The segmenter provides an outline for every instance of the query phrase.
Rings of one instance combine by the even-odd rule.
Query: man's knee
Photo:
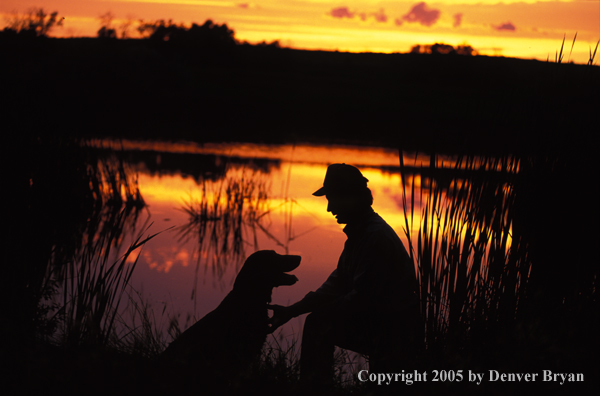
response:
[[[305,320],[303,333],[312,332],[327,333],[331,332],[333,326],[331,317],[325,313],[320,311],[315,311],[309,314],[308,314]]]

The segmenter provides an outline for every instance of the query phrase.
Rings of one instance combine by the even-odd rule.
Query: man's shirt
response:
[[[341,314],[346,313],[375,318],[399,312],[417,302],[417,285],[414,267],[400,239],[391,227],[376,213],[372,211],[360,221],[349,224],[344,228],[347,238],[343,251],[339,259],[337,267],[323,284],[316,291],[308,293],[300,303],[309,311],[326,306]]]

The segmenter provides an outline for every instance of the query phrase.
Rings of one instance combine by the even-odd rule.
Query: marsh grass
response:
[[[127,292],[126,310],[117,316],[118,326],[120,331],[116,334],[117,345],[118,349],[132,355],[151,359],[156,357],[167,347],[169,340],[177,337],[180,332],[179,328],[179,324],[175,316],[169,314],[167,304],[163,304],[163,308],[158,316],[152,303],[148,300],[144,298],[143,293],[132,288],[128,288]],[[168,329],[167,334],[163,331],[166,325]]]
[[[279,332],[268,338],[264,346],[257,368],[257,375],[264,381],[277,385],[293,394],[297,394],[300,387],[300,335],[293,331],[285,336]],[[336,347],[334,352],[333,381],[335,394],[350,394],[363,388],[357,377],[358,372],[366,367],[367,362],[364,356],[351,351]]]
[[[292,333],[284,337],[282,333],[278,333],[268,337],[263,348],[259,366],[261,372],[277,380],[297,385],[299,380],[300,364],[299,366],[300,350],[300,342],[297,334]]]
[[[417,187],[414,182],[408,187],[409,176],[401,154],[400,163],[402,182],[402,206],[405,217],[404,231],[408,241],[409,254],[416,266],[420,288],[421,310],[425,323],[426,345],[429,350],[440,348],[451,338],[458,345],[465,345],[476,332],[515,319],[526,289],[531,263],[528,257],[526,244],[513,232],[515,193],[511,180],[518,174],[519,161],[513,157],[492,158],[467,156],[458,158],[449,177],[442,177],[446,168],[432,154],[429,167],[421,169],[421,184]]]
[[[124,294],[140,255],[135,253],[147,242],[158,234],[154,234],[143,238],[142,233],[129,245],[124,254],[115,260],[111,260],[115,234],[100,235],[92,244],[87,244],[81,256],[80,260],[71,262],[66,265],[59,277],[60,293],[62,300],[61,307],[55,315],[60,318],[61,325],[59,328],[61,343],[72,346],[85,345],[109,345],[115,333],[115,322]]]
[[[566,38],[566,34],[565,34],[562,41],[560,51],[556,51],[555,58],[555,63],[562,63],[564,56],[563,49],[564,51],[564,46]],[[575,33],[567,61],[568,64],[570,60],[570,59],[577,36],[577,33]]]
[[[562,63],[565,55],[564,51],[564,47],[566,38],[566,34],[565,34],[562,41],[560,49],[555,52],[555,63]],[[600,40],[597,41],[594,51],[592,53],[591,46],[589,48],[589,56],[588,60],[587,65],[591,66],[594,65],[595,58],[597,51],[598,47],[600,44]],[[566,63],[569,63],[572,52],[577,38],[577,31],[574,36]],[[546,61],[549,62],[549,54]]]
[[[2,290],[9,296],[3,301],[6,305],[6,321],[12,325],[2,327],[6,339],[17,339],[24,343],[55,338],[59,325],[64,332],[66,323],[61,321],[72,307],[66,305],[64,299],[68,290],[75,294],[81,291],[85,282],[98,281],[97,287],[106,290],[116,282],[107,275],[116,273],[116,267],[105,274],[89,272],[88,279],[74,267],[94,262],[96,256],[102,255],[107,250],[118,251],[126,236],[134,234],[141,211],[146,206],[138,187],[136,178],[117,153],[101,158],[96,151],[84,142],[75,139],[57,138],[41,138],[29,140],[28,155],[19,158],[23,163],[17,162],[16,167],[22,166],[27,188],[20,190],[23,211],[19,212],[20,205],[15,208],[20,217],[17,221],[18,227],[13,238],[14,256],[6,278],[10,280]],[[75,314],[70,324],[74,326],[85,319]],[[111,266],[105,261],[104,266],[107,271]],[[69,305],[78,300],[69,298]],[[66,280],[73,283],[67,288]]]
[[[81,187],[86,190],[91,204],[85,219],[81,219],[81,229],[79,239],[71,242],[71,246],[65,249],[63,244],[57,244],[47,267],[46,283],[53,286],[54,296],[47,295],[57,309],[48,321],[58,323],[59,342],[70,346],[83,345],[107,345],[114,334],[115,319],[124,293],[137,262],[136,251],[157,234],[143,238],[143,232],[148,231],[149,226],[136,236],[135,233],[141,211],[146,205],[140,193],[136,177],[125,165],[123,160],[116,155],[100,158],[84,143],[80,150],[88,153],[88,162],[85,166],[86,178],[81,181]],[[128,237],[132,240],[123,254],[119,255],[123,243]]]
[[[589,59],[587,64],[591,66],[592,65],[594,65],[594,62],[598,47],[600,44],[600,40],[597,41],[594,51],[592,53],[591,46],[589,48]]]
[[[188,223],[180,228],[178,234],[180,243],[193,242],[195,246],[196,267],[194,288],[191,297],[195,299],[200,269],[204,268],[205,274],[209,269],[214,279],[220,282],[229,265],[235,265],[237,269],[246,255],[245,245],[257,246],[256,224],[260,215],[266,210],[269,188],[266,178],[259,172],[242,169],[240,173],[231,172],[231,175],[215,183],[210,183],[204,180],[200,192],[200,197],[196,198],[191,197],[183,203],[181,210],[188,215]]]

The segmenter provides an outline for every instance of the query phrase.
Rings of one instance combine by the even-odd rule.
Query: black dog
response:
[[[271,302],[272,288],[284,285],[292,285],[297,282],[296,276],[285,273],[299,267],[301,256],[280,255],[273,251],[257,251],[248,257],[236,278],[233,289],[216,309],[190,327],[168,346],[161,356],[161,360],[168,362],[175,368],[193,371],[194,376],[203,375],[214,380],[218,378],[232,378],[250,365],[259,356],[268,332],[268,319],[267,304]]]

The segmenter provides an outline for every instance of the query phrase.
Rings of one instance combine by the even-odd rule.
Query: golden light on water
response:
[[[292,287],[280,287],[273,291],[273,304],[289,305],[318,288],[335,268],[346,239],[343,228],[327,210],[327,198],[311,195],[321,186],[329,164],[341,162],[357,165],[368,181],[374,197],[373,207],[397,233],[407,250],[411,249],[406,233],[407,224],[403,208],[403,192],[410,208],[414,186],[414,207],[407,223],[417,271],[419,263],[435,265],[436,271],[443,273],[449,265],[456,265],[456,254],[477,279],[485,278],[490,267],[488,259],[498,259],[498,253],[507,254],[512,244],[510,227],[492,231],[496,242],[506,237],[506,244],[490,255],[492,245],[486,243],[490,226],[476,221],[465,225],[469,220],[459,215],[451,221],[445,217],[446,204],[455,209],[451,194],[445,190],[438,194],[440,206],[424,215],[429,194],[437,186],[442,187],[446,182],[441,179],[434,182],[420,169],[430,167],[431,156],[403,152],[403,161],[407,166],[403,181],[399,167],[400,162],[397,150],[352,146],[268,145],[248,144],[210,144],[138,142],[127,141],[119,142],[102,141],[92,143],[97,147],[124,149],[131,160],[126,166],[136,171],[141,194],[147,206],[138,221],[145,226],[152,224],[149,233],[160,233],[140,250],[136,270],[131,282],[136,290],[146,291],[154,303],[200,318],[215,308],[229,291],[244,259],[255,250],[274,250],[282,254],[296,254],[302,256],[302,263],[294,272],[300,281]],[[436,157],[436,167],[457,167],[457,159],[451,157]],[[455,175],[450,188],[469,188],[470,178],[456,179],[462,172]],[[450,249],[436,234],[446,229],[447,240],[459,237],[458,243]],[[287,335],[302,327],[302,317],[281,330]],[[155,170],[161,156],[171,157],[159,171]],[[426,237],[431,238],[429,249],[418,245]],[[509,193],[509,185],[500,185],[498,191]],[[185,171],[177,167],[179,154]],[[488,171],[500,170],[487,165]],[[475,226],[468,235],[468,226]],[[193,165],[197,157],[198,169]]]
[[[326,211],[327,203],[325,197],[316,197],[311,194],[321,187],[329,162],[344,162],[358,165],[369,182],[374,198],[374,208],[396,231],[401,238],[405,240],[405,221],[402,208],[402,186],[400,173],[383,170],[398,165],[398,153],[393,150],[346,146],[335,147],[295,146],[291,145],[267,146],[244,144],[197,145],[123,142],[123,147],[129,149],[220,155],[226,156],[277,160],[279,165],[266,173],[239,165],[229,167],[223,180],[207,181],[202,185],[192,178],[179,175],[152,176],[142,172],[139,176],[139,185],[143,196],[150,208],[157,216],[167,218],[170,224],[186,221],[186,215],[182,209],[186,202],[203,199],[210,203],[220,199],[219,205],[227,205],[223,191],[230,182],[247,182],[265,189],[267,199],[257,213],[261,226],[270,227],[268,233],[279,242],[290,236],[294,237],[287,248],[308,252],[313,248],[304,244],[307,235],[317,229],[334,234],[334,238],[343,240],[342,225],[337,224],[334,217]],[[176,258],[165,259],[165,265],[153,264],[153,268],[167,270],[178,263],[189,263],[191,254],[181,254]],[[421,188],[421,174],[407,175],[406,185],[407,200],[410,204],[411,183],[417,191]],[[429,163],[430,158],[426,156],[415,157],[405,153],[405,161],[422,167]],[[417,196],[413,222],[415,226],[421,222],[421,202]],[[245,197],[245,204],[257,207],[253,197]],[[446,167],[454,162],[450,157],[442,160]],[[288,222],[293,224],[292,229],[285,230]]]

